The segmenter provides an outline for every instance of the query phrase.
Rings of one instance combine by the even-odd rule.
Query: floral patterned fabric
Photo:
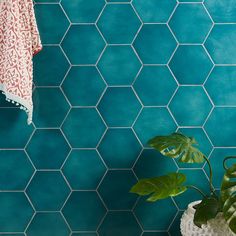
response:
[[[10,101],[26,111],[28,114],[28,124],[32,122],[33,107],[32,98],[32,86],[33,68],[32,57],[43,48],[42,47],[38,31],[35,18],[32,0],[0,0],[0,89],[6,97],[6,100]]]

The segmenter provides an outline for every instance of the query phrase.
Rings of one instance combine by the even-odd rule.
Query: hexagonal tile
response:
[[[202,190],[205,194],[209,194],[209,187],[208,180],[202,169],[184,169],[179,171],[179,172],[185,174],[187,178],[186,185],[193,185],[197,187]],[[181,195],[178,196],[174,198],[175,201],[179,208],[180,209],[185,210],[187,207],[189,203],[202,199],[202,195],[195,190],[193,189],[189,189]]]
[[[142,144],[146,146],[148,141],[149,140],[155,136],[160,135],[166,135],[175,131],[176,129],[176,125],[167,109],[165,108],[144,108],[138,118],[134,126],[134,129],[140,140],[141,140]]]
[[[171,198],[169,198],[164,201],[158,201],[153,203],[147,202],[146,203],[145,198],[140,198],[140,199],[134,210],[134,212],[138,219],[144,230],[167,230],[177,212],[177,209]]]
[[[84,231],[95,231],[104,216],[106,212],[106,210],[100,199],[95,191],[86,191],[88,192],[80,191],[75,191],[77,192],[73,192],[67,201],[62,211],[62,212],[70,226],[72,230],[79,231],[77,230]]]
[[[36,210],[41,211],[59,211],[70,192],[70,190],[60,172],[58,171],[37,171],[26,190],[27,195],[28,195],[32,202]]]
[[[172,0],[168,1],[164,0],[159,0],[158,2],[154,0],[133,0],[132,4],[133,4],[139,15],[144,23],[163,23],[167,22],[170,16],[176,5],[176,0]]]
[[[87,0],[72,1],[68,0],[62,0],[61,2],[62,6],[66,12],[72,23],[94,23],[96,20],[100,12],[105,4],[105,1],[103,0],[93,0],[88,4]]]
[[[141,66],[141,64],[132,48],[129,46],[108,46],[105,51],[100,60],[98,64],[98,67],[104,78],[109,85],[131,85],[134,80]]]
[[[100,102],[98,106],[98,108],[101,113],[101,114],[108,126],[113,127],[120,126],[124,127],[128,127],[131,126],[139,112],[141,108],[141,104],[139,102],[132,89],[128,87],[111,87],[109,88],[108,88]]]
[[[235,79],[236,75],[236,71],[235,67],[227,66],[216,66],[210,75],[204,86],[209,94],[215,105],[220,106],[225,106],[223,105],[229,106],[233,105],[232,106],[236,105],[236,100],[235,96],[236,84]]]
[[[101,36],[94,25],[72,25],[70,28],[61,44],[71,63],[74,64],[95,64],[104,47],[105,47],[105,43]]]
[[[157,176],[165,175],[167,173],[175,172],[177,171],[177,167],[172,159],[168,158],[165,157],[155,150],[151,149],[145,149],[147,150],[143,150],[143,151],[135,165],[134,169],[135,173],[139,179],[145,178],[149,178]]]
[[[134,216],[131,212],[125,211],[116,212],[114,211],[115,212],[110,212],[107,214],[98,231],[99,235],[105,235],[120,236],[120,235],[125,236],[135,236],[139,235],[143,232],[142,231],[139,225]]]
[[[183,211],[179,211],[177,215],[171,225],[169,229],[169,231],[170,235],[175,236],[182,236],[180,228],[181,220],[182,214],[183,216]]]
[[[130,188],[137,182],[137,180],[134,175],[132,171],[126,170],[111,170],[113,171],[108,171],[106,175],[98,189],[98,191],[109,210],[131,210],[137,199],[137,196],[129,193]]]
[[[131,129],[125,129],[127,128],[123,129],[108,129],[99,146],[98,149],[103,159],[109,168],[131,168],[133,165],[139,154],[141,150],[141,146]]]
[[[163,231],[161,232],[145,232],[141,235],[144,236],[169,236],[168,232]]]
[[[97,233],[88,233],[84,232],[86,233],[73,233],[72,236],[97,236]]]
[[[35,13],[40,34],[41,39],[44,44],[59,44],[62,38],[69,26],[69,22],[66,17],[61,8],[58,4],[36,4],[35,7]]]
[[[219,189],[221,188],[221,184],[225,171],[223,167],[223,161],[225,157],[230,156],[235,156],[236,154],[236,148],[215,148],[211,154],[209,158],[213,170],[214,176],[213,181],[213,185],[214,187]],[[234,164],[235,164],[235,160],[231,159],[233,160],[228,160],[226,164],[228,165],[226,166],[230,166]],[[204,168],[207,173],[209,173],[208,165],[204,165],[206,166]]]
[[[96,110],[97,109],[91,108],[72,108],[64,123],[62,127],[62,129],[66,136],[69,142],[73,148],[92,148],[96,147],[106,128],[105,125]]]
[[[3,232],[23,232],[32,217],[34,212],[31,206],[24,193],[22,192],[1,192],[0,195],[0,231]]]
[[[70,150],[70,148],[63,135],[59,129],[40,129],[36,130],[31,139],[26,149],[32,161],[37,169],[59,169],[62,165]]]
[[[109,44],[129,44],[133,41],[134,37],[138,30],[141,24],[141,23],[138,18],[130,4],[107,4],[101,16],[98,21],[98,26],[104,36],[106,40]]]
[[[212,105],[210,101],[202,87],[198,86],[186,86],[188,87],[183,86],[185,87],[180,87],[174,97],[169,106],[177,122],[180,126],[202,126],[212,108]]]
[[[185,46],[180,45],[174,55],[169,65],[172,71],[180,84],[203,84],[203,83],[206,79],[213,65],[205,50],[202,46],[197,45]]]
[[[67,97],[72,105],[73,106],[95,106],[97,103],[100,97],[106,86],[99,73],[96,68],[97,67],[89,66],[81,66],[77,67],[72,67],[66,78],[63,83],[62,87]]]
[[[236,108],[232,107],[233,108],[227,107],[215,107],[213,111],[207,121],[204,127],[211,140],[214,145],[214,146],[223,147],[235,147],[236,145],[236,141],[234,137],[236,136],[236,126],[235,122],[236,112]]]
[[[34,113],[33,120],[36,126],[41,128],[52,127],[59,127],[64,119],[70,107],[60,89],[58,88],[36,88],[33,95],[34,105]]]
[[[0,190],[24,190],[34,171],[34,169],[26,155],[24,151],[14,150],[1,150],[0,153]]]
[[[234,24],[222,24],[218,25],[218,24],[213,27],[213,28],[208,38],[205,43],[206,48],[211,56],[213,60],[216,64],[236,64],[236,34],[236,25]]]
[[[32,125],[27,125],[27,116],[25,112],[17,108],[13,108],[9,109],[7,108],[0,108],[0,131],[1,129],[0,136],[0,148],[17,148],[24,148],[34,129]],[[19,139],[19,135],[20,133],[20,137]]]
[[[36,86],[59,86],[69,68],[69,64],[67,60],[61,50],[59,46],[44,46],[42,52],[34,56],[34,82]]]
[[[177,84],[174,79],[168,68],[165,66],[145,66],[140,73],[134,84],[134,88],[142,102],[145,106],[158,106],[167,105],[170,99],[177,87]]]
[[[208,10],[214,21],[214,22],[219,23],[231,23],[236,22],[235,9],[236,0],[231,0],[230,2],[226,2],[223,0],[213,1],[215,0],[205,0],[204,3],[204,4]]]
[[[184,3],[186,4],[179,4],[169,23],[170,26],[177,38],[180,43],[203,43],[203,42],[211,28],[213,23],[212,22],[210,18],[202,4]]]
[[[67,236],[71,233],[67,225],[59,212],[48,212],[46,213],[36,213],[26,232],[28,236],[43,236],[41,235],[48,236],[54,235],[61,236]]]
[[[208,157],[213,148],[212,145],[209,140],[202,128],[179,128],[178,131],[179,132],[190,137],[194,137],[198,143],[197,146],[202,153],[207,157]],[[190,164],[178,162],[177,163],[180,168],[197,168],[202,167],[204,163],[194,164]]]
[[[95,150],[73,150],[70,154],[65,164],[64,165],[62,170],[65,176],[69,182],[73,190],[74,189],[80,190],[91,189],[96,189],[98,184],[100,181],[103,175],[105,174],[106,168],[103,163],[98,154]]]
[[[134,42],[134,46],[143,63],[146,64],[167,64],[167,63],[169,59],[176,47],[176,42],[173,36],[166,25],[146,24],[148,25],[143,25],[142,28]],[[162,35],[162,37],[158,36]]]

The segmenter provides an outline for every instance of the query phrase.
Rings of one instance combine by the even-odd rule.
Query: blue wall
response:
[[[188,165],[180,165],[170,159],[164,158],[146,146],[146,141],[154,135],[167,134],[177,130],[197,139],[202,150],[212,161],[215,172],[214,188],[219,188],[222,174],[221,162],[224,156],[236,153],[236,77],[236,1],[214,0],[196,0],[191,3],[177,2],[173,0],[95,0],[36,0],[35,11],[44,48],[34,59],[34,80],[35,84],[34,99],[34,125],[27,126],[25,113],[4,102],[4,96],[0,101],[0,213],[0,232],[23,233],[18,235],[41,236],[95,236],[148,236],[179,235],[179,218],[189,202],[200,198],[193,192],[189,192],[180,197],[151,204],[129,193],[130,187],[140,178],[159,175],[180,170],[188,176],[189,182],[198,184],[203,190],[207,190],[206,180],[208,171],[205,165],[193,165],[191,171]]]

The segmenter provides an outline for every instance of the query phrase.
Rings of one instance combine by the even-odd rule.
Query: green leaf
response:
[[[151,178],[143,179],[139,180],[131,189],[130,192],[135,193],[141,196],[143,196],[150,195],[147,200],[147,201],[152,202],[154,202],[158,200],[167,198],[172,196],[173,197],[181,194],[187,190],[187,187],[182,185],[186,180],[186,176],[184,174],[178,173],[170,173],[168,174],[163,176]]]
[[[203,153],[199,151],[196,147],[192,146],[197,144],[196,140],[193,138],[182,135],[184,134],[177,133],[173,133],[173,134],[166,136],[157,136],[149,141],[148,144],[152,147],[159,151],[162,155],[167,156],[173,158],[179,158],[180,163],[181,162],[188,163],[200,163],[204,162],[204,157]]]
[[[205,197],[199,204],[194,207],[196,210],[195,214],[194,215],[194,224],[199,227],[200,227],[204,224],[207,224],[207,221],[216,217],[217,214],[220,210],[220,201],[215,197]]]
[[[229,226],[234,233],[236,233],[236,164],[233,164],[230,168],[226,168],[226,170],[221,186],[221,199],[223,208],[223,212],[225,220],[226,220],[229,225]],[[229,159],[230,158],[225,158],[225,160]]]

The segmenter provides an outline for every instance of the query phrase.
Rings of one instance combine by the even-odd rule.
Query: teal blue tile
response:
[[[15,104],[13,104],[10,102],[6,100],[6,96],[0,92],[0,108],[7,108],[11,107],[9,108],[16,107]]]
[[[185,135],[190,137],[194,137],[197,142],[197,145],[194,145],[207,157],[208,157],[213,148],[211,143],[202,128],[179,128],[178,131],[179,132]],[[180,168],[198,168],[203,166],[204,164],[205,163],[194,164],[190,164],[178,162],[177,163]]]
[[[73,233],[72,236],[97,236],[97,234],[95,233]]]
[[[71,233],[68,227],[60,213],[56,212],[48,212],[46,213],[36,213],[26,232],[27,236],[50,236],[54,235],[61,236],[67,236]]]
[[[158,2],[154,0],[133,0],[132,4],[133,4],[142,20],[145,23],[163,23],[167,22],[170,16],[176,5],[176,0],[168,0],[170,1],[163,0],[159,0]]]
[[[95,26],[96,25],[72,25],[66,35],[62,43],[62,47],[66,54],[72,64],[95,64],[104,47],[105,47],[105,43]]]
[[[130,0],[107,0],[108,4],[110,2],[120,2],[118,3],[123,2],[127,2],[127,3],[132,1]]]
[[[13,234],[15,233],[11,234],[7,233],[6,234],[2,233],[1,235],[10,236],[25,236],[25,234],[23,233],[19,233]]]
[[[205,43],[206,48],[208,51],[213,60],[216,64],[236,64],[236,25],[234,24],[223,24],[221,25],[215,25],[207,39]]]
[[[166,199],[155,202],[154,203],[146,202],[145,198],[140,198],[134,210],[134,212],[142,226],[144,230],[167,230],[177,212],[177,209],[171,198]]]
[[[62,170],[64,174],[72,188],[77,190],[96,189],[101,179],[105,173],[106,172],[106,168],[103,163],[97,152],[94,150],[73,150],[70,154],[65,164],[64,165]]]
[[[36,126],[42,128],[55,127],[59,127],[64,119],[70,107],[63,94],[59,88],[36,88],[33,95],[34,107],[34,113],[33,120]]]
[[[62,128],[63,131],[72,147],[75,148],[95,148],[97,145],[102,136],[105,131],[106,127],[101,118],[97,112],[96,109],[92,108],[72,108],[63,125]]]
[[[124,128],[126,129],[109,129],[106,133],[101,142],[98,148],[98,150],[106,164],[109,168],[131,168],[141,151],[141,146],[134,134],[132,130],[130,129]]]
[[[17,108],[15,109],[1,108],[0,111],[0,148],[24,148],[32,133],[34,129],[32,125],[27,125],[27,116],[24,111]],[[20,133],[20,137],[19,139],[19,135]]]
[[[169,232],[170,236],[182,236],[180,228],[181,218],[183,214],[183,211],[179,211],[177,215],[171,225],[169,229]]]
[[[209,137],[214,145],[214,146],[223,147],[235,147],[236,145],[236,141],[234,137],[236,136],[235,118],[236,116],[236,108],[224,107],[215,107],[204,127],[209,136]]]
[[[127,236],[136,236],[141,235],[142,231],[139,225],[134,216],[131,212],[125,211],[124,212],[120,211],[121,212],[109,212],[106,216],[103,222],[99,228],[98,232],[100,236]]]
[[[202,169],[183,169],[178,172],[185,174],[187,178],[186,185],[193,185],[197,187],[202,190],[205,194],[209,194],[209,185],[208,180]],[[195,190],[191,189],[189,189],[181,195],[178,196],[174,198],[175,201],[179,208],[180,209],[184,210],[187,208],[188,204],[194,201],[200,200],[202,199],[202,195]]]
[[[177,84],[168,68],[165,66],[145,66],[140,73],[136,80],[134,84],[134,88],[142,102],[145,106],[158,106],[167,105],[170,99],[177,87]]]
[[[202,46],[198,45],[193,45],[189,46],[179,46],[172,59],[169,65],[176,78],[180,84],[203,84],[213,66],[213,65],[205,50]]]
[[[175,131],[177,127],[170,114],[166,108],[144,108],[140,114],[134,126],[134,129],[139,138],[142,143],[142,144],[146,146],[148,141],[155,136],[160,135],[167,135],[167,134],[175,132]]]
[[[106,40],[109,44],[129,44],[133,41],[134,37],[138,30],[141,24],[131,5],[127,4],[107,4],[101,16],[98,21],[98,26],[104,36]]]
[[[108,84],[109,85],[131,85],[134,80],[138,72],[141,67],[141,64],[132,48],[129,46],[108,46],[105,51],[100,60],[98,64],[98,67],[104,78]]]
[[[95,23],[96,20],[100,12],[105,4],[105,1],[103,0],[93,0],[88,3],[88,1],[86,0],[73,1],[69,0],[62,0],[61,2],[62,6],[66,12],[72,23]]]
[[[72,67],[66,78],[63,83],[62,87],[65,94],[72,106],[94,106],[96,105],[106,86],[104,81],[102,79],[96,67],[90,66],[81,66],[77,67]]]
[[[201,4],[196,4],[190,3],[188,4],[179,4],[176,10],[169,23],[170,26],[175,35],[180,43],[203,43],[203,42],[206,37],[212,26],[212,22],[203,5]]]
[[[26,192],[30,199],[36,210],[41,211],[59,211],[63,205],[70,192],[70,190],[64,179],[59,171],[38,171],[34,176],[29,185],[27,188]]]
[[[106,91],[98,106],[98,109],[108,126],[113,127],[127,127],[131,126],[139,112],[141,108],[141,104],[139,102],[132,89],[128,87],[111,87],[106,90]]]
[[[169,236],[168,232],[145,232],[141,235],[144,236]]]
[[[26,149],[27,153],[37,169],[59,169],[62,165],[68,154],[70,150],[70,148],[64,137],[62,133],[59,129],[38,129],[33,135]]]
[[[200,2],[198,3],[205,1],[203,0],[190,0],[192,1],[186,0],[177,0],[180,2],[188,2],[186,3],[193,2]]]
[[[231,156],[235,156],[236,154],[236,148],[215,148],[211,154],[209,159],[211,163],[213,171],[213,186],[216,188],[220,189],[223,178],[225,171],[223,167],[223,161],[225,157]],[[229,167],[234,164],[235,164],[235,159],[231,159],[226,162],[226,165]],[[205,169],[208,174],[209,174],[209,170],[207,165],[205,165]]]
[[[143,25],[142,28],[134,42],[134,47],[136,50],[141,59],[144,64],[167,64],[167,63],[170,58],[176,47],[176,42],[173,36],[170,31],[166,25],[161,25],[151,24],[149,25]],[[159,36],[161,35],[162,37]]]
[[[203,125],[203,124],[211,110],[212,109],[212,105],[210,101],[202,87],[188,86],[186,87],[179,87],[179,88],[172,101],[171,102],[169,107],[177,122],[180,126],[199,126]]]
[[[59,44],[62,38],[69,26],[69,22],[66,17],[61,8],[58,4],[36,4],[35,7],[35,15],[36,17],[41,39],[43,44]]]
[[[36,55],[35,54],[34,61],[34,84],[37,86],[59,86],[69,68],[69,64],[67,60],[61,50],[59,46],[44,46],[42,51]]]
[[[1,192],[0,195],[0,232],[23,232],[27,226],[29,222],[32,217],[34,212],[31,206],[24,193],[22,192]]]
[[[236,84],[235,80],[236,74],[236,67],[226,66],[216,66],[210,75],[205,85],[204,85],[214,104],[218,106],[235,106],[236,104],[236,95],[235,97]]]
[[[235,14],[236,6],[235,8],[236,1],[234,0],[227,2],[223,0],[216,0],[218,1],[212,0],[205,0],[204,3],[215,23],[231,23],[236,22],[236,18]]]
[[[145,178],[149,178],[159,176],[165,175],[168,173],[175,172],[177,171],[177,167],[173,160],[171,158],[165,157],[162,155],[157,151],[153,149],[145,149],[147,150],[143,150],[143,151],[135,165],[134,170],[134,171],[136,175],[139,179]]]
[[[106,212],[105,208],[100,199],[95,191],[86,191],[88,192],[80,191],[75,191],[77,192],[73,192],[67,201],[62,211],[62,212],[70,226],[72,230],[76,231],[80,230],[81,231],[95,231],[104,216]]]
[[[36,0],[33,2],[40,3],[49,3],[47,2],[54,3],[58,3],[61,1],[59,0]]]
[[[34,171],[34,169],[26,155],[24,151],[8,150],[1,150],[0,153],[0,190],[24,190]]]
[[[128,170],[111,170],[113,171],[108,171],[105,177],[99,187],[98,190],[99,193],[109,210],[131,210],[133,207],[137,199],[137,196],[129,193],[130,188],[134,185],[137,181],[132,171]]]

